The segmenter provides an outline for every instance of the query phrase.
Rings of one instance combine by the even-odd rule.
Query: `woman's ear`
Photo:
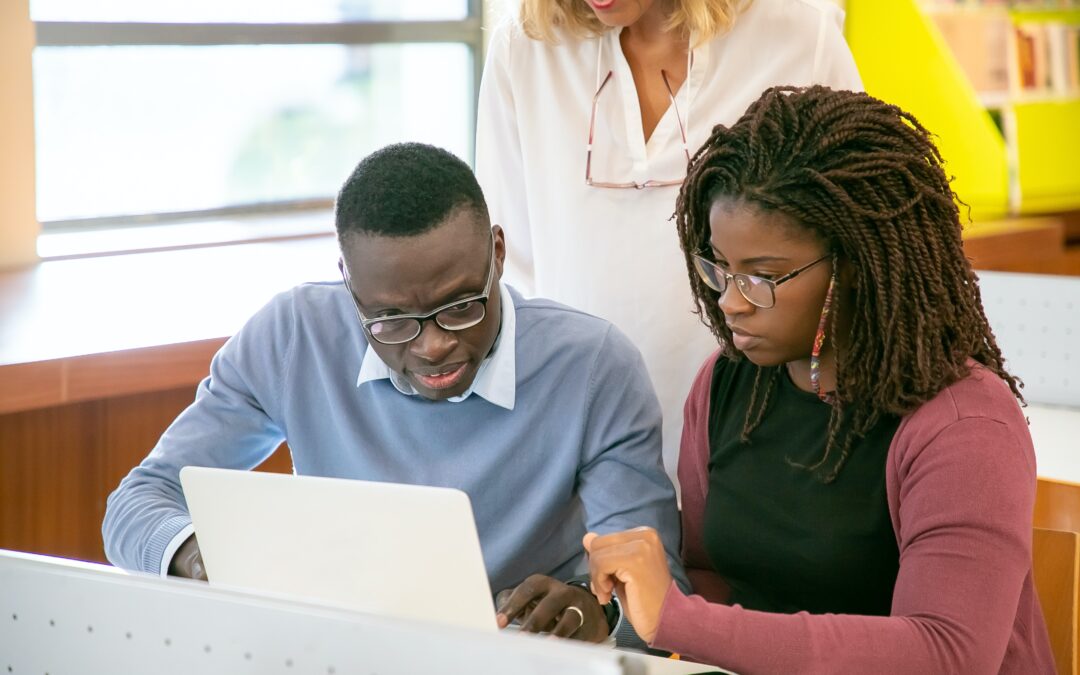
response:
[[[852,263],[848,257],[841,254],[836,254],[835,259],[835,263],[837,271],[837,281],[842,288],[850,290],[854,290],[858,284],[857,273]]]

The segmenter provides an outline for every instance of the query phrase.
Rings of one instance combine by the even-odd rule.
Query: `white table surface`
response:
[[[1035,448],[1038,476],[1080,482],[1080,408],[1073,408],[1030,404],[1024,411],[1030,422],[1030,430]]]

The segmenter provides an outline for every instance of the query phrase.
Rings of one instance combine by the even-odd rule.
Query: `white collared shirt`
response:
[[[446,399],[451,402],[460,402],[475,394],[494,404],[509,410],[514,410],[516,389],[516,316],[512,297],[506,285],[500,282],[501,314],[500,332],[491,352],[483,361],[470,387],[461,395]],[[403,377],[387,365],[369,344],[365,353],[357,380],[357,386],[379,379],[389,379],[396,389],[403,394],[411,396],[417,395],[415,388]]]
[[[685,126],[691,154],[703,145],[717,123],[732,125],[768,86],[825,84],[840,89],[862,89],[858,73],[842,33],[843,13],[828,0],[755,0],[729,31],[695,47],[685,83],[674,93],[678,109],[668,106],[648,140],[644,137],[638,96],[631,69],[620,45],[620,29],[607,30],[597,38],[580,39],[564,34],[556,45],[528,38],[514,24],[501,24],[492,36],[480,91],[476,148],[476,174],[485,194],[492,221],[506,230],[505,280],[526,297],[539,295],[607,319],[619,327],[641,351],[663,407],[665,463],[674,476],[683,416],[683,404],[700,365],[718,344],[695,313],[686,265],[672,218],[679,188],[672,186],[639,190],[590,187],[585,184],[586,155],[593,99],[608,70],[614,73],[597,100],[591,169],[593,180],[615,182],[677,179],[686,173],[686,158],[676,112]],[[659,68],[650,68],[647,76],[659,79]]]

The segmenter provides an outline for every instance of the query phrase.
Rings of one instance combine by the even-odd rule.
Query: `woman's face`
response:
[[[602,23],[611,27],[626,27],[635,23],[652,8],[657,0],[584,0]]]
[[[730,279],[718,303],[725,320],[733,335],[733,346],[758,366],[773,366],[809,358],[832,272],[832,260],[825,259],[775,288],[775,305],[765,309],[749,303]],[[713,258],[724,271],[731,274],[741,273],[775,280],[828,254],[825,242],[784,214],[766,211],[745,203],[720,198],[710,208],[711,243]]]

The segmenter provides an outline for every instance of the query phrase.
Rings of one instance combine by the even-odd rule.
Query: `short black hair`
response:
[[[363,233],[394,237],[410,237],[425,233],[444,221],[456,210],[463,208],[475,209],[486,225],[489,218],[487,206],[480,187],[470,167],[458,157],[444,149],[421,143],[404,143],[386,146],[364,158],[345,182],[338,195],[335,208],[335,221],[338,238],[350,233]]]

